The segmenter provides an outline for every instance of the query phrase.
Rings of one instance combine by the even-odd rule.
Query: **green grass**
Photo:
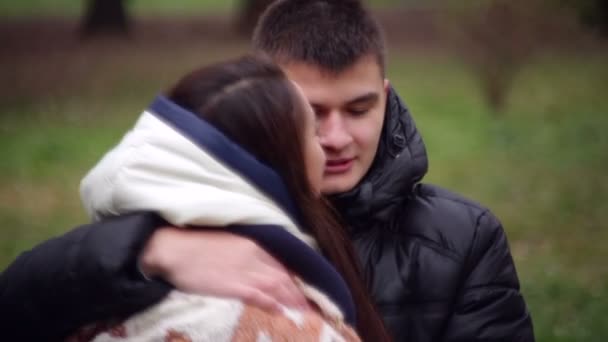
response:
[[[165,15],[169,14],[176,15],[201,15],[212,13],[225,13],[234,12],[240,5],[244,1],[236,0],[176,0],[172,1],[162,0],[125,0],[130,11],[135,15],[143,15],[158,14]],[[20,1],[6,1],[0,2],[0,16],[11,17],[44,16],[50,15],[57,16],[79,16],[83,11],[86,4],[86,0],[24,0]],[[391,0],[368,0],[367,3],[372,6],[377,8],[381,8],[397,4],[413,6],[418,6],[425,3],[421,0],[409,0],[405,1]]]
[[[388,69],[391,80],[411,109],[428,148],[431,168],[425,181],[437,183],[473,198],[490,207],[501,219],[508,234],[521,278],[523,290],[533,315],[538,341],[608,341],[608,250],[604,246],[608,236],[605,214],[608,204],[608,102],[605,96],[608,84],[608,67],[604,62],[605,56],[542,56],[522,70],[509,97],[507,110],[499,116],[493,115],[480,97],[475,78],[458,62],[448,57],[411,53],[400,55],[397,50]],[[98,58],[93,58],[80,51],[72,57],[47,55],[44,62],[61,71],[62,82],[52,83],[46,93],[29,94],[26,90],[0,105],[0,187],[0,270],[22,251],[43,240],[87,221],[78,199],[78,182],[95,161],[122,136],[151,98],[184,72],[197,65],[241,52],[245,47],[237,45],[201,49],[195,46],[174,48],[141,57],[139,52],[124,46]],[[0,68],[16,76],[39,72],[36,58],[16,60]]]
[[[160,13],[169,14],[203,14],[207,12],[226,12],[231,10],[239,3],[235,0],[177,0],[173,1],[155,0],[127,0],[126,3],[129,9],[136,15],[143,14],[156,14]],[[86,4],[86,0],[26,0],[24,1],[5,1],[0,4],[0,12],[3,16],[18,17],[37,15],[77,16],[82,13]]]

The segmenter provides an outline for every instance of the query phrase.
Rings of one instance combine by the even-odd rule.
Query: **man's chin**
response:
[[[324,196],[328,196],[335,195],[342,193],[347,192],[354,188],[356,184],[350,184],[353,182],[343,181],[332,180],[323,183],[321,191]]]

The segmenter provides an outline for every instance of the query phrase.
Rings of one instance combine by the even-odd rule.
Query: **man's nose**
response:
[[[319,140],[322,147],[331,150],[340,150],[344,148],[353,141],[352,137],[348,131],[346,123],[340,112],[335,111],[324,117],[319,119],[318,126],[319,124],[318,132]]]

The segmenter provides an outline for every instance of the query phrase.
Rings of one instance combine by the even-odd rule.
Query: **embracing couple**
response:
[[[533,330],[504,231],[498,219],[485,207],[439,187],[421,182],[428,166],[425,147],[408,110],[392,88],[385,73],[385,44],[378,24],[357,0],[278,0],[266,10],[255,30],[252,55],[194,70],[153,101],[122,140],[83,179],[80,192],[85,206],[94,222],[38,245],[18,258],[0,275],[0,314],[4,326],[1,333],[12,340],[145,341],[534,341]]]

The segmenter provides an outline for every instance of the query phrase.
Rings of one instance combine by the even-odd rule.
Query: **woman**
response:
[[[157,98],[119,145],[107,154],[82,181],[81,194],[88,211],[96,219],[142,210],[158,212],[168,223],[186,228],[224,229],[253,239],[273,254],[293,272],[314,309],[309,311],[286,307],[279,312],[265,312],[236,300],[192,295],[174,291],[160,303],[104,331],[89,327],[74,336],[80,340],[94,337],[96,341],[110,341],[128,338],[171,340],[236,340],[336,340],[355,341],[359,339],[348,325],[355,325],[363,340],[379,341],[387,338],[381,321],[365,291],[350,242],[329,208],[320,197],[320,185],[325,161],[323,152],[316,139],[314,114],[297,85],[289,81],[277,66],[259,57],[244,57],[235,61],[203,68],[186,76],[164,97]]]

